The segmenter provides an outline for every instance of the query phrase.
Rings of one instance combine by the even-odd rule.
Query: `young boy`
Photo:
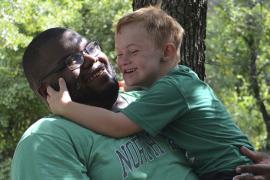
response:
[[[252,161],[241,154],[239,150],[240,145],[253,149],[247,138],[235,124],[222,104],[215,95],[212,90],[205,82],[201,81],[193,71],[187,67],[177,65],[180,60],[180,48],[183,35],[183,29],[173,18],[169,16],[163,11],[154,7],[146,7],[138,10],[121,18],[117,25],[115,37],[115,43],[117,54],[118,65],[126,83],[127,87],[141,87],[146,89],[144,95],[124,109],[120,113],[116,113],[100,108],[82,105],[72,101],[66,89],[64,81],[60,78],[60,92],[56,92],[52,88],[48,87],[48,95],[47,99],[51,109],[55,113],[65,116],[84,126],[100,133],[115,137],[123,137],[144,130],[154,136],[160,133],[165,136],[174,139],[175,143],[185,152],[186,156],[200,179],[211,180],[232,179],[235,174],[235,167],[242,164],[248,164]]]

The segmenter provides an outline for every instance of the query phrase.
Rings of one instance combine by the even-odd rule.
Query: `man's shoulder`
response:
[[[80,135],[81,136],[92,134],[96,134],[95,133],[63,117],[54,115],[48,115],[50,116],[43,117],[38,120],[34,123],[26,130],[21,139],[21,141],[30,136],[42,136],[59,137],[70,136],[68,135],[76,136]]]
[[[61,170],[70,169],[70,177],[74,176],[75,177],[70,179],[81,179],[77,176],[83,177],[84,173],[80,168],[84,168],[79,164],[80,160],[86,161],[83,157],[88,157],[91,153],[92,146],[101,140],[100,136],[82,127],[59,116],[48,116],[40,119],[28,128],[17,145],[12,162],[12,170],[11,175],[14,177],[21,177],[24,179],[46,179],[44,174],[50,177],[64,177]]]
[[[38,120],[29,127],[28,130],[35,131],[39,131],[43,129],[47,129],[46,130],[53,128],[51,129],[60,128],[66,128],[70,127],[83,128],[78,125],[63,117],[55,115],[49,115],[44,117],[43,117]]]

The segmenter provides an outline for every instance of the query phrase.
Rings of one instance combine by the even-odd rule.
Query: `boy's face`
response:
[[[116,32],[115,39],[115,45],[117,56],[117,63],[120,70],[123,75],[123,77],[127,86],[131,86],[148,87],[152,85],[160,76],[160,68],[161,63],[160,62],[163,57],[163,53],[162,48],[157,48],[154,43],[151,37],[144,27],[142,22],[135,22],[123,26],[118,34]]]

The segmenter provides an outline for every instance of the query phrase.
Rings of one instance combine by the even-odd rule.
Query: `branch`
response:
[[[265,68],[270,65],[270,61],[267,61],[265,64],[264,63],[260,69],[258,69],[258,71],[257,75],[260,75]]]

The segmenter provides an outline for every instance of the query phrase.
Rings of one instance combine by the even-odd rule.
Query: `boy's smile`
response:
[[[126,81],[127,81],[133,78],[133,76],[136,76],[136,72],[138,68],[127,68],[129,69],[125,69],[123,73],[122,71],[124,79],[126,79]]]
[[[128,69],[123,72],[125,73],[131,73],[137,70],[137,68],[130,68],[132,69]]]

